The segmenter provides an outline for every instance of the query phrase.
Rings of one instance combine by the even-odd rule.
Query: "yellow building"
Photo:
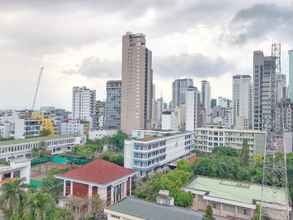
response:
[[[37,119],[41,121],[42,129],[47,131],[48,132],[47,135],[54,135],[55,133],[55,127],[52,119],[48,118],[45,118],[43,113],[41,112],[32,112],[32,117],[33,119]]]

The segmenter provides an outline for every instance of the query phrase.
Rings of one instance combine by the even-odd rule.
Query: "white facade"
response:
[[[95,90],[91,90],[85,87],[73,87],[72,94],[72,109],[73,119],[76,119],[90,122],[90,125],[91,129],[95,129],[97,124],[96,117],[96,92]]]
[[[196,87],[189,87],[186,92],[186,96],[185,113],[185,130],[190,131],[194,131],[195,129],[198,125],[198,114],[200,100],[199,99],[199,93]]]
[[[83,123],[82,125],[80,121],[81,120],[77,120],[73,119],[74,120],[69,120],[61,123],[60,128],[60,134],[61,136],[65,136],[74,135],[72,136],[79,135],[83,135],[84,131]]]
[[[23,159],[21,160],[13,160],[6,163],[8,164],[1,164],[0,167],[0,186],[6,182],[14,178],[19,178],[23,180],[23,183],[28,184],[30,183],[31,173],[31,161],[29,160]]]
[[[177,120],[176,117],[175,112],[171,112],[169,111],[167,112],[163,112],[162,115],[162,130],[177,130],[177,122],[176,124]]]
[[[233,98],[232,102],[233,104],[233,125],[235,129],[247,129],[252,128],[252,98],[251,91],[252,93],[251,81],[251,77],[248,75],[236,75],[234,76],[233,77],[233,89],[232,94]]]
[[[197,150],[205,152],[211,152],[217,147],[230,147],[236,149],[242,149],[243,143],[246,139],[250,148],[250,153],[253,154],[259,153],[262,154],[265,146],[266,146],[266,133],[262,131],[254,130],[238,130],[234,129],[212,128],[197,128],[195,131],[195,146]]]
[[[113,129],[111,130],[95,130],[89,131],[89,134],[88,139],[91,140],[95,140],[100,139],[107,136],[111,136],[117,133],[118,130]]]
[[[15,118],[14,125],[14,138],[17,139],[23,139],[27,137],[36,137],[40,136],[42,127],[41,125],[41,121],[39,120],[33,119],[29,119]]]
[[[125,140],[124,153],[124,166],[127,168],[131,168],[137,171],[138,175],[142,177],[152,173],[158,169],[162,168],[170,163],[185,157],[189,155],[194,148],[194,134],[191,132],[186,132],[182,133],[173,131],[141,130],[135,130],[132,135],[133,135],[131,140]]]
[[[48,150],[53,154],[63,153],[71,150],[75,145],[84,144],[86,139],[82,136],[75,137],[71,136],[63,137],[55,136],[57,137],[45,137],[26,139],[21,140],[17,140],[1,141],[0,144],[0,159],[11,160],[18,158],[22,158],[31,157],[31,153],[34,148],[39,148],[44,147]]]

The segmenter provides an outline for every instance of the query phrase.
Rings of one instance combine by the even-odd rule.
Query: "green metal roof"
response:
[[[73,136],[46,136],[44,137],[27,138],[25,139],[17,139],[2,141],[0,141],[0,146],[9,145],[19,144],[26,143],[35,142],[39,142],[43,141],[56,139],[70,137],[75,137]]]
[[[208,196],[233,201],[249,204],[255,204],[252,202],[256,200],[258,201],[262,201],[262,187],[261,185],[243,182],[239,182],[214,178],[205,177],[199,176],[190,183],[190,184],[183,188],[186,190],[201,194],[202,192],[206,192]],[[281,204],[287,204],[285,190],[282,188],[264,186],[263,201],[268,203]]]
[[[110,210],[125,214],[139,218],[150,220],[187,220],[202,220],[202,215],[196,212],[189,209],[180,208],[172,206],[165,206],[154,203],[148,202],[132,197],[129,197],[112,206]]]

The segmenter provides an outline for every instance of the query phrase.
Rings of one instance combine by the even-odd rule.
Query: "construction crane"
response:
[[[36,101],[38,95],[40,84],[41,79],[44,69],[43,65],[42,67],[41,65],[39,75],[38,74],[38,79],[35,92],[33,99],[32,108],[31,107],[32,111],[35,109]]]

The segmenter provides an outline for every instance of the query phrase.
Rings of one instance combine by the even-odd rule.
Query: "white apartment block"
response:
[[[124,166],[127,168],[131,168],[137,171],[138,175],[142,177],[146,176],[157,170],[163,169],[165,167],[169,164],[186,157],[194,150],[194,136],[193,132],[159,131],[161,130],[135,130],[132,135],[132,139],[128,140],[125,140],[124,155]]]
[[[232,93],[233,99],[232,104],[233,102],[233,125],[235,129],[248,129],[252,128],[252,91],[251,76],[247,75],[237,75],[233,76],[233,89]]]
[[[254,130],[238,130],[234,129],[212,128],[197,128],[195,131],[195,146],[197,150],[204,152],[212,152],[214,148],[221,147],[230,147],[236,149],[242,149],[243,144],[244,140],[247,140],[250,150],[251,155],[257,153],[262,154],[266,143],[266,134],[264,131]]]
[[[68,120],[64,122],[61,123],[60,128],[60,135],[63,136],[68,136],[72,135],[74,136],[79,135],[83,135],[84,131],[84,127],[82,123],[78,120],[72,119],[73,120]]]
[[[194,131],[197,126],[198,128],[199,118],[198,120],[199,115],[200,95],[198,89],[195,87],[190,87],[186,90],[185,109],[185,130],[190,131]]]
[[[31,158],[31,153],[34,148],[38,148],[45,147],[52,154],[57,154],[66,152],[71,151],[74,146],[85,143],[85,138],[82,136],[73,137],[75,136],[58,136],[54,137],[41,137],[28,139],[3,141],[0,142],[0,159],[11,160],[18,158]]]
[[[96,114],[96,92],[95,90],[91,90],[85,87],[73,87],[72,96],[72,109],[73,119],[76,119],[90,122],[90,125],[91,129],[95,129],[97,125]]]
[[[42,128],[41,121],[36,119],[24,118],[15,118],[14,125],[14,138],[17,139],[23,139],[27,137],[36,137],[40,136]]]

